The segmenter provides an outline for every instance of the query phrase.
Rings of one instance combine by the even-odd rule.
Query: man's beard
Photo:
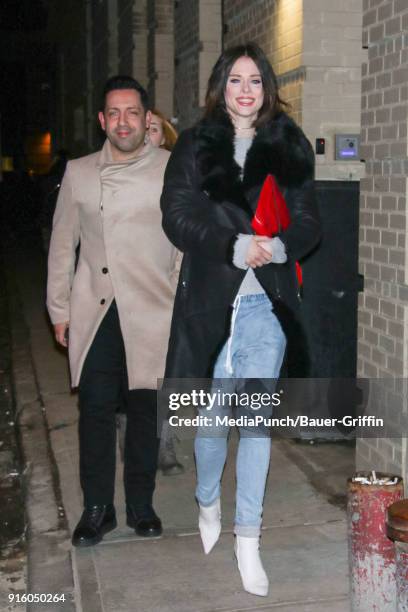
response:
[[[131,130],[129,134],[126,138],[122,138],[117,135],[115,131],[107,134],[110,141],[116,148],[122,152],[127,153],[135,152],[142,146],[144,142],[145,134],[141,134]]]

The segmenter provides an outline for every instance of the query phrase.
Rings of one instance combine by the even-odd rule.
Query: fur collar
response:
[[[314,156],[311,146],[301,130],[289,116],[280,112],[273,121],[259,129],[248,152],[242,179],[240,168],[234,159],[234,128],[228,116],[223,110],[216,119],[203,119],[196,126],[197,161],[202,179],[201,188],[208,193],[211,199],[218,201],[231,201],[247,209],[251,192],[258,192],[268,174],[273,174],[282,188],[301,185],[306,179],[313,178],[314,168]]]

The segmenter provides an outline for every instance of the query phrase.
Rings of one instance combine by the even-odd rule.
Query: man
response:
[[[114,489],[116,433],[116,412],[119,405],[124,406],[127,414],[124,459],[124,481],[126,501],[127,523],[139,536],[159,536],[163,530],[152,504],[158,452],[156,397],[157,378],[163,376],[177,273],[175,269],[176,252],[162,231],[159,202],[164,172],[169,153],[148,143],[146,133],[150,119],[146,92],[137,81],[129,77],[115,76],[106,82],[99,120],[107,138],[101,151],[68,163],[58,199],[53,225],[49,256],[47,303],[57,342],[68,347],[73,386],[79,386],[80,481],[84,496],[84,511],[71,539],[75,546],[87,546],[99,542],[105,533],[115,528]],[[75,270],[76,250],[80,245],[78,262]]]

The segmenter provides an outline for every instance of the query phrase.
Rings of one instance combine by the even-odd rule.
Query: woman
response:
[[[176,131],[172,125],[158,109],[153,109],[150,125],[148,131],[150,143],[156,147],[161,147],[169,151],[172,151],[178,136]]]
[[[302,338],[299,323],[299,295],[295,263],[317,243],[320,233],[314,198],[314,157],[310,144],[300,129],[285,113],[278,93],[276,77],[263,51],[253,43],[225,50],[214,67],[208,83],[204,117],[195,127],[181,134],[167,166],[162,197],[163,227],[169,238],[184,254],[174,309],[166,372],[168,378],[209,378],[235,380],[242,390],[243,380],[261,379],[269,392],[273,392],[286,349],[289,358],[293,354],[292,338]],[[263,500],[270,456],[270,433],[266,427],[253,428],[241,426],[237,458],[237,487],[235,525],[235,551],[244,588],[251,593],[264,596],[268,593],[268,580],[259,555],[259,543]],[[200,427],[195,442],[197,473],[196,495],[199,505],[199,528],[205,552],[209,553],[220,535],[220,481],[227,454],[227,427]],[[251,224],[263,184],[268,175],[274,176],[285,198],[291,220],[289,227],[273,238],[254,234]],[[273,412],[271,406],[262,408],[262,417],[268,417]],[[294,355],[301,354],[297,344]],[[215,414],[222,412],[218,405]]]

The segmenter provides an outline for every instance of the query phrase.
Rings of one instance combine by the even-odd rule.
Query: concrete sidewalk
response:
[[[204,555],[197,530],[197,509],[194,499],[195,476],[192,439],[183,439],[178,448],[178,455],[186,467],[185,474],[166,478],[158,474],[155,507],[165,526],[162,538],[147,541],[138,537],[126,526],[120,459],[117,468],[116,501],[118,528],[106,536],[102,543],[89,549],[72,549],[69,537],[81,513],[81,494],[78,476],[77,397],[70,393],[66,355],[55,347],[44,310],[45,278],[44,259],[32,244],[21,248],[12,256],[27,334],[20,333],[20,342],[29,341],[34,378],[24,381],[29,366],[21,348],[15,346],[16,387],[22,403],[30,409],[33,418],[46,416],[36,433],[39,444],[44,433],[49,435],[51,454],[55,459],[54,468],[50,465],[55,494],[50,493],[48,471],[33,484],[34,491],[29,500],[37,545],[28,549],[35,557],[28,567],[30,592],[66,592],[66,602],[49,606],[32,604],[28,610],[76,610],[86,612],[223,612],[258,610],[313,612],[325,611],[342,612],[349,610],[347,545],[344,503],[345,480],[354,470],[353,449],[345,444],[302,445],[286,440],[274,442],[265,503],[262,543],[262,558],[271,583],[269,597],[261,598],[244,593],[233,555],[234,461],[236,435],[230,443],[230,456],[223,480],[223,531],[219,542],[209,556]],[[38,522],[48,514],[52,517],[42,529]],[[34,495],[35,487],[43,487],[44,495]],[[13,325],[22,325],[18,316]],[[24,363],[19,365],[19,350]]]

